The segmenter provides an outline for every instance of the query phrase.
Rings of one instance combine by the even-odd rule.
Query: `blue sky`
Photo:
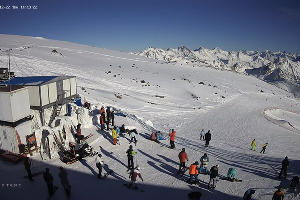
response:
[[[0,10],[0,33],[33,36],[40,36],[51,39],[61,40],[125,51],[136,51],[144,49],[150,46],[164,48],[173,48],[182,45],[195,49],[201,46],[209,48],[219,47],[226,50],[238,50],[242,49],[255,50],[282,50],[290,52],[300,53],[300,1],[296,0],[170,0],[51,0],[0,0],[0,5],[39,5],[38,10]]]

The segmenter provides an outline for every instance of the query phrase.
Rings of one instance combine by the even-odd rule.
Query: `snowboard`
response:
[[[39,172],[32,173],[32,177],[34,177],[42,174],[44,172],[41,171]],[[29,178],[27,174],[26,176],[23,177],[25,178]]]
[[[123,185],[127,188],[133,190],[142,192],[146,192],[145,191],[136,186],[134,187],[130,187],[129,183],[124,183]]]

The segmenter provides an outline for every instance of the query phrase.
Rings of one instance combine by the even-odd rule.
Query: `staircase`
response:
[[[48,126],[51,126],[52,123],[55,119],[55,117],[59,116],[61,112],[62,108],[63,105],[59,104],[58,100],[55,104],[54,103],[53,109],[49,122]]]
[[[65,151],[64,147],[57,137],[54,131],[52,129],[52,134],[56,144],[60,151],[63,152]]]

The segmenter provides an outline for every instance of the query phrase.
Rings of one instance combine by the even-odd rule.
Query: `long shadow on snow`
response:
[[[217,157],[219,161],[225,164],[232,166],[237,167],[249,173],[255,174],[266,178],[277,179],[281,166],[281,162],[283,158],[277,158],[267,157],[264,153],[264,155],[259,154],[257,155],[242,153],[227,150],[214,147],[213,146],[205,147],[203,143],[201,143],[181,137],[176,137],[176,144],[184,146],[196,151],[200,151],[208,153],[210,155]],[[288,176],[299,175],[299,172],[300,171],[296,166],[300,164],[298,160],[290,160],[290,166],[288,172]],[[264,163],[265,167],[262,166]]]
[[[108,177],[107,179],[99,179],[95,177],[95,172],[96,166],[89,166],[85,160],[68,165],[57,160],[53,160],[59,165],[52,165],[48,163],[33,159],[31,169],[33,174],[37,172],[44,171],[46,167],[49,168],[54,180],[54,185],[58,186],[59,188],[51,199],[67,199],[62,186],[58,175],[60,166],[64,167],[68,174],[68,179],[72,187],[71,192],[71,196],[69,199],[74,200],[78,199],[80,200],[89,198],[114,199],[148,200],[159,199],[187,199],[187,194],[192,191],[201,191],[203,195],[203,199],[207,199],[216,200],[220,199],[225,200],[235,200],[240,198],[216,190],[212,192],[198,187],[190,186],[190,189],[168,187],[150,184],[142,184],[138,182],[140,188],[146,192],[141,192],[128,189],[122,185],[130,180],[121,180],[122,176],[117,173],[124,169],[117,169],[112,165],[109,169],[107,165],[104,165],[104,170],[114,170],[115,178]],[[49,199],[48,196],[47,187],[41,174],[33,177],[34,181],[30,181],[24,178],[26,172],[24,168],[23,161],[16,164],[0,160],[1,171],[0,169],[1,184],[5,184],[0,187],[0,195],[1,199],[19,199],[21,198],[25,200],[42,199]],[[147,156],[161,162],[162,166],[161,170],[168,174],[174,175],[175,168],[155,158],[148,154],[140,152]],[[102,152],[110,158],[110,154],[102,148]],[[82,170],[82,164],[90,170],[83,172]],[[15,184],[18,186],[6,186],[6,184]]]
[[[111,153],[107,151],[103,148],[100,146],[100,151],[106,156],[116,161],[122,165],[126,167],[127,170],[127,165],[126,165],[121,161],[112,155],[113,153],[112,151]]]

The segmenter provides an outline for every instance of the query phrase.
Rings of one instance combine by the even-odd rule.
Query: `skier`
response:
[[[169,134],[170,138],[170,148],[173,149],[175,148],[175,138],[176,130],[175,132],[173,128]]]
[[[138,189],[137,184],[136,186],[137,177],[141,177],[140,178],[143,182],[143,179],[140,172],[140,167],[138,166],[134,169],[132,169],[129,175],[129,177],[131,180],[130,185],[129,183],[129,188],[133,188],[132,187],[135,189]]]
[[[274,194],[272,198],[272,200],[283,200],[284,198],[284,190],[281,188],[277,190]]]
[[[24,161],[24,165],[26,172],[27,170],[28,177],[30,181],[33,181],[31,170],[31,163],[32,163],[30,159],[27,157],[26,157]]]
[[[54,193],[53,178],[49,170],[49,168],[46,168],[46,170],[43,174],[44,179],[47,185],[49,195],[52,196]]]
[[[264,154],[267,146],[268,146],[268,143],[265,143],[262,147],[262,150],[259,152]]]
[[[205,138],[205,132],[203,128],[200,133],[200,140],[204,140]]]
[[[283,173],[283,178],[286,178],[287,174],[287,169],[289,165],[289,161],[287,155],[284,160],[282,162],[282,166],[279,176],[280,179],[282,176]]]
[[[136,154],[136,153],[133,149],[132,145],[130,145],[128,150],[126,151],[128,159],[128,170],[130,169],[134,169],[134,165],[133,158]]]
[[[189,173],[190,177],[188,182],[190,183],[194,183],[198,182],[198,178],[197,178],[199,174],[198,167],[199,164],[197,160],[196,162],[190,165],[189,169]]]
[[[251,200],[252,198],[252,196],[255,192],[255,190],[253,189],[249,189],[244,193],[243,200]]]
[[[208,131],[205,135],[205,142],[206,140],[205,146],[207,147],[208,146],[211,139],[211,134],[209,129]]]
[[[69,196],[70,196],[71,191],[71,187],[68,180],[67,173],[62,166],[61,168],[60,166],[60,170],[59,175],[61,183],[68,197]]]
[[[209,174],[209,171],[207,167],[208,167],[209,158],[207,154],[205,152],[204,154],[200,159],[201,164],[200,167],[200,173],[207,174]]]
[[[294,176],[291,181],[290,187],[292,188],[290,189],[295,191],[297,186],[299,183],[299,177],[298,176]]]
[[[251,143],[251,150],[256,151],[256,140],[254,138],[253,141]]]
[[[179,170],[180,173],[182,169],[184,171],[186,167],[185,164],[186,161],[188,161],[188,157],[186,151],[185,153],[185,148],[183,148],[181,152],[180,152],[178,156],[180,161]]]
[[[101,130],[104,130],[105,128],[104,122],[104,118],[103,115],[100,115],[100,122]]]
[[[232,182],[237,181],[237,177],[236,179],[237,176],[237,173],[235,168],[229,168],[227,175],[227,179]]]
[[[112,126],[114,126],[114,111],[111,111],[110,115],[112,116],[110,116],[112,121]]]
[[[130,143],[134,142],[136,147],[137,142],[136,135],[138,134],[136,129],[133,130],[129,132],[131,133],[129,133],[131,138]]]
[[[98,178],[102,178],[102,169],[104,164],[101,158],[102,156],[99,152],[95,159],[96,165],[97,169],[98,167],[99,172],[97,176]]]
[[[112,131],[113,145],[116,145],[117,141],[117,138],[116,127],[113,127]]]
[[[208,189],[213,188],[213,190],[216,186],[216,184],[218,173],[218,171],[219,165],[217,165],[213,166],[210,170],[210,179],[208,185]],[[212,181],[212,186],[211,184]]]

